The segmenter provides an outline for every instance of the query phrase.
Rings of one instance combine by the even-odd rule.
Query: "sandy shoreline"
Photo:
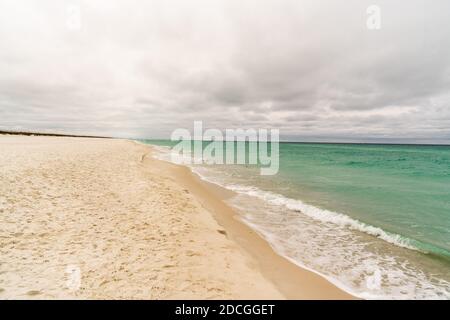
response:
[[[63,298],[78,299],[90,298],[97,299],[284,299],[348,299],[352,297],[318,275],[298,267],[276,254],[264,240],[237,219],[234,211],[222,201],[224,191],[202,181],[186,168],[151,158],[151,147],[124,140],[48,137],[0,136],[0,258],[0,299],[24,298],[29,299]]]

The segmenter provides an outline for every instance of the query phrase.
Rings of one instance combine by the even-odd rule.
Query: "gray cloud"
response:
[[[193,120],[203,120],[208,127],[228,128],[237,126],[279,128],[283,137],[300,140],[318,140],[450,142],[450,28],[447,16],[450,6],[447,0],[379,1],[288,0],[274,1],[201,0],[193,1],[108,1],[104,0],[28,1],[2,0],[0,6],[0,129],[54,130],[67,132],[139,137],[168,137],[171,131],[179,127],[191,128]],[[375,3],[381,8],[381,29],[374,31],[366,28],[366,8]],[[81,28],[73,30],[67,25],[72,5],[81,10]]]

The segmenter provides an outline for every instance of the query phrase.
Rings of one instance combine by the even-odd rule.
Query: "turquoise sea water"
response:
[[[280,169],[276,176],[261,176],[257,167],[249,165],[196,165],[191,168],[205,179],[235,191],[237,195],[228,202],[239,211],[243,220],[265,237],[276,251],[299,265],[310,269],[323,275],[345,290],[364,298],[450,298],[450,146],[335,144],[280,143]],[[159,146],[173,146],[173,141],[145,141]],[[160,149],[163,156],[167,149]]]
[[[293,189],[288,196],[300,196],[302,189],[310,190],[312,194],[304,197],[314,204],[335,211],[345,213],[366,223],[403,236],[420,248],[450,258],[450,147],[444,146],[352,145],[312,144],[291,144],[282,144],[280,156],[280,172],[278,178]]]

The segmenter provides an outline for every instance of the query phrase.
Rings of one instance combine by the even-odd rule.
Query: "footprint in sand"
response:
[[[226,236],[227,234],[228,233],[224,230],[222,230],[218,229],[217,232]]]
[[[37,290],[31,290],[26,293],[28,296],[33,296],[40,295],[41,293],[41,291]]]

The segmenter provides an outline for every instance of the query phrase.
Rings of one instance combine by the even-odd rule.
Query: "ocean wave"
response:
[[[326,223],[332,223],[341,227],[345,227],[368,234],[400,247],[422,252],[423,253],[429,253],[414,244],[417,241],[392,233],[388,232],[378,227],[372,226],[344,214],[320,208],[307,204],[300,200],[289,198],[277,193],[262,190],[254,186],[248,186],[237,184],[229,184],[217,181],[202,173],[202,170],[198,168],[191,168],[193,172],[197,174],[202,179],[211,183],[214,183],[222,187],[238,193],[254,197],[262,200],[272,205],[282,206],[290,210],[298,212],[318,221]]]
[[[390,233],[378,227],[372,226],[350,217],[344,214],[335,212],[328,210],[319,208],[305,203],[299,200],[288,198],[282,195],[260,189],[252,186],[247,186],[232,184],[223,186],[235,192],[244,194],[258,198],[267,202],[273,205],[282,206],[286,208],[306,215],[315,220],[326,223],[331,223],[354,230],[356,230],[376,237],[395,245],[408,249],[422,251],[412,244],[412,240],[408,239],[396,234]]]

